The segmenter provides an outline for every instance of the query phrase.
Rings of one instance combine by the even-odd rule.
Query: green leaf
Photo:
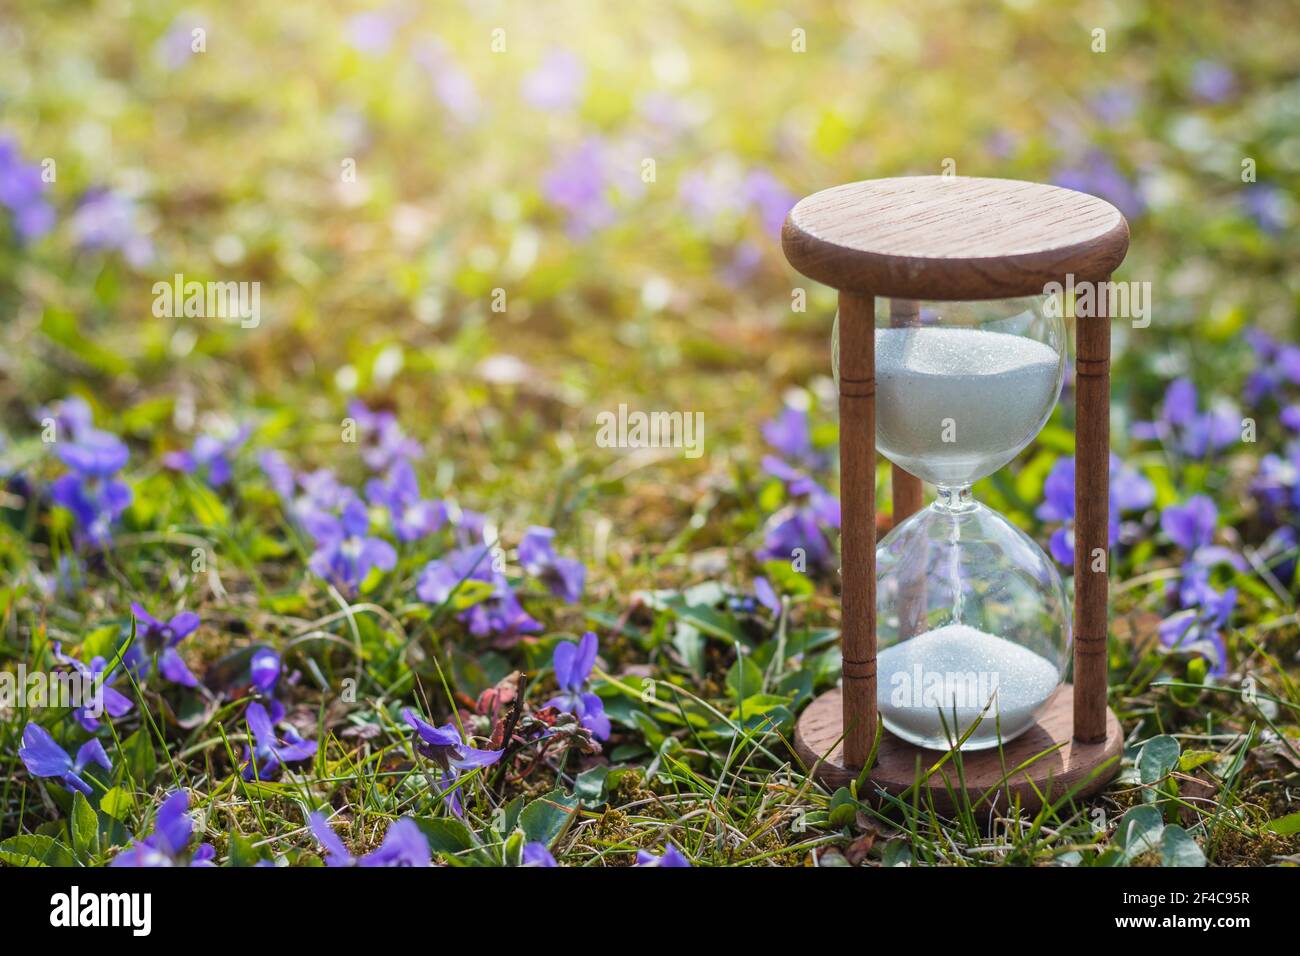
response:
[[[1165,826],[1161,843],[1162,867],[1206,867],[1207,860],[1194,838],[1178,825]]]
[[[741,656],[731,668],[726,677],[726,685],[732,698],[738,702],[743,700],[762,691],[762,672],[755,663],[746,656]]]
[[[1150,805],[1139,805],[1128,810],[1121,819],[1116,834],[1116,841],[1121,851],[1115,862],[1119,865],[1126,865],[1142,854],[1158,846],[1164,827],[1163,819],[1158,809]]]
[[[101,812],[118,821],[126,821],[134,805],[134,800],[129,793],[118,787],[114,787],[105,793],[100,801],[100,808]]]
[[[26,834],[11,838],[0,843],[0,861],[18,867],[44,866],[59,867],[75,867],[77,862],[71,850],[63,844],[48,836],[36,834]]]
[[[1292,835],[1300,832],[1300,812],[1295,812],[1268,822],[1263,828],[1272,832],[1284,835]]]
[[[1176,739],[1168,735],[1161,735],[1151,739],[1144,745],[1137,761],[1141,782],[1145,784],[1153,784],[1163,779],[1179,764],[1180,745]]]
[[[245,868],[252,867],[261,861],[262,855],[249,838],[237,833],[231,832],[228,836],[228,852],[227,867],[236,868]]]
[[[856,818],[857,810],[857,803],[848,787],[841,787],[833,795],[830,802],[828,816],[829,822],[835,826],[843,826],[852,824]]]
[[[84,861],[98,854],[100,849],[98,818],[85,796],[78,790],[74,795],[69,823],[73,851],[78,858]]]
[[[150,783],[157,768],[157,762],[152,739],[149,735],[147,728],[142,727],[123,742],[122,746],[127,772],[131,780],[143,787]]]
[[[605,765],[599,765],[579,774],[575,780],[574,793],[585,805],[594,806],[603,803],[606,783],[611,769]]]
[[[451,818],[415,818],[416,823],[429,841],[430,849],[435,853],[454,855],[477,848],[478,844],[473,834],[462,821]]]
[[[1219,755],[1216,751],[1192,749],[1182,753],[1178,763],[1179,770],[1186,772],[1193,770],[1217,758]]]
[[[540,842],[550,847],[553,841],[562,833],[580,802],[577,796],[566,794],[562,789],[557,789],[525,806],[520,814],[519,823],[530,842]]]

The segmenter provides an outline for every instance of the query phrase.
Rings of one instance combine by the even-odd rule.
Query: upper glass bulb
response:
[[[876,298],[875,360],[877,449],[891,461],[929,483],[960,488],[986,476],[1012,460],[1041,430],[1059,397],[1064,372],[1066,331],[1063,319],[1045,310],[1043,297],[963,302],[920,302]],[[833,332],[833,360],[837,385],[839,368],[838,313]]]

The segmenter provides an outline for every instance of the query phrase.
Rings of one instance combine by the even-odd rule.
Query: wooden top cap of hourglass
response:
[[[1129,228],[1122,214],[1108,202],[1090,195],[1050,185],[991,178],[924,176],[861,181],[830,188],[804,198],[792,209],[783,227],[783,248],[788,261],[803,274],[828,286],[882,296],[927,300],[972,300],[1041,295],[1045,286],[1072,273],[1077,281],[1105,281],[1124,258],[1129,242]]]

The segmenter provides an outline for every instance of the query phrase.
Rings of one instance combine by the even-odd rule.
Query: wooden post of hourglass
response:
[[[828,786],[844,786],[860,777],[875,740],[877,717],[874,297],[880,295],[900,304],[890,324],[917,321],[908,311],[919,301],[989,300],[1043,295],[1051,283],[1105,282],[1122,261],[1128,245],[1128,225],[1115,207],[1095,197],[1051,186],[1005,180],[956,177],[911,177],[849,183],[805,197],[790,213],[783,230],[783,248],[790,263],[804,275],[840,290],[840,402],[843,688],[822,693],[801,715],[795,733],[795,750]],[[1027,731],[998,748],[962,754],[965,793],[975,809],[1016,800],[1024,809],[1037,809],[1045,799],[1085,796],[1100,789],[1117,770],[1122,737],[1118,721],[1106,705],[1106,650],[1109,357],[1109,319],[1100,317],[1078,322],[1075,683],[1062,685]],[[887,732],[881,734],[861,797],[876,791],[911,795],[922,767],[921,803],[950,811],[956,781],[939,753],[909,745]],[[895,521],[920,507],[920,480],[894,469]]]
[[[1109,535],[1109,467],[1110,319],[1106,314],[1107,296],[1097,296],[1098,316],[1076,318],[1076,442],[1075,505],[1074,738],[1090,744],[1105,740],[1107,711],[1107,667]]]
[[[875,425],[874,298],[842,290],[839,297],[840,333],[839,385],[841,486],[842,640],[844,756],[852,765],[862,766],[871,752],[877,725],[875,549]]]

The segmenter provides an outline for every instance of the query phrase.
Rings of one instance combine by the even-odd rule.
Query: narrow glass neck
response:
[[[938,485],[936,489],[937,495],[932,505],[935,510],[948,513],[959,513],[971,510],[977,506],[972,494],[970,484],[964,484],[953,486]]]

